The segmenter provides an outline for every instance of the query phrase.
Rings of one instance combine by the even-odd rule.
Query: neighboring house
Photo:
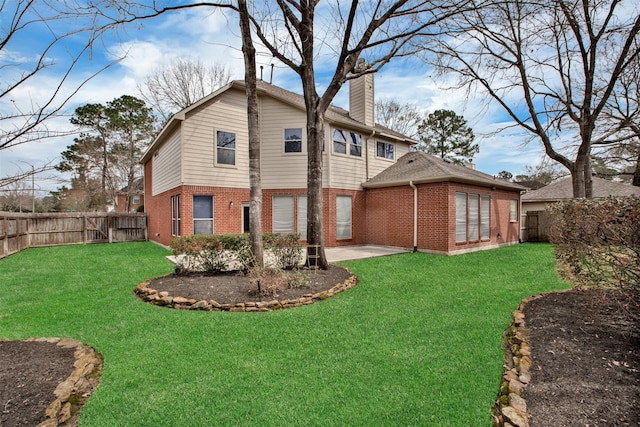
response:
[[[442,253],[452,253],[517,242],[519,194],[523,187],[494,179],[487,175],[422,154],[408,153],[414,140],[374,123],[374,87],[373,74],[350,81],[350,111],[331,106],[325,116],[325,146],[323,160],[323,197],[325,245],[329,247],[346,245],[373,244],[413,248],[413,190],[403,176],[393,182],[385,179],[390,167],[414,159],[409,165],[416,170],[428,164],[439,164],[443,171],[437,176],[416,175],[415,184],[420,186],[417,249]],[[144,172],[145,210],[149,215],[149,234],[154,241],[167,245],[173,236],[201,233],[248,233],[249,194],[248,136],[245,85],[243,81],[234,81],[173,116],[143,156]],[[303,97],[259,80],[258,87],[261,152],[261,174],[263,193],[263,228],[265,232],[299,232],[305,240],[307,198],[306,114]],[[437,205],[430,201],[438,193]]]
[[[131,186],[132,187],[127,186],[122,188],[116,195],[116,210],[119,212],[136,212],[138,208],[144,204],[144,183],[142,178],[136,178]],[[130,205],[127,211],[127,197],[130,201]]]
[[[544,211],[547,206],[557,202],[573,199],[573,187],[571,177],[565,177],[557,180],[546,186],[536,190],[528,192],[522,196],[522,229],[521,233],[523,241],[548,241],[548,225]],[[640,187],[636,187],[629,185],[599,178],[593,176],[593,198],[603,198],[611,196],[640,196]]]

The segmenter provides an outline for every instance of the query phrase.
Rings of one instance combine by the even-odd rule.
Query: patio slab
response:
[[[362,245],[358,246],[349,246],[325,248],[325,254],[329,263],[334,262],[361,259],[375,257],[390,255],[409,252],[411,250],[404,248],[369,245]]]

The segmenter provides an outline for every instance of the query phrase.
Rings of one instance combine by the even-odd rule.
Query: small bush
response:
[[[266,297],[277,297],[279,292],[288,289],[309,286],[309,280],[308,276],[304,270],[290,270],[286,271],[278,268],[266,267],[252,267],[249,271],[247,275],[249,279],[249,293]]]
[[[614,287],[622,289],[640,289],[640,198],[636,197],[615,198],[611,197],[605,199],[579,199],[556,204],[548,209],[550,221],[550,241],[555,244],[556,259],[568,267],[571,281],[578,287],[583,286]]]
[[[191,236],[180,236],[172,239],[170,246],[175,256],[182,255],[175,271],[182,272],[194,272],[198,271],[212,274],[235,269],[246,271],[252,258],[247,234],[233,234],[219,235],[200,234]]]
[[[287,270],[297,267],[302,261],[303,246],[300,240],[300,235],[296,233],[264,233],[263,238],[265,249],[271,250],[276,264],[279,268]]]

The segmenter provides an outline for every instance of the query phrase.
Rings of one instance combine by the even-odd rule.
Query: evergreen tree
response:
[[[464,164],[480,151],[477,144],[473,144],[474,136],[472,129],[468,127],[465,119],[452,111],[440,109],[430,114],[418,127],[418,135],[420,142],[413,148],[418,151],[422,151],[442,158],[457,164]]]

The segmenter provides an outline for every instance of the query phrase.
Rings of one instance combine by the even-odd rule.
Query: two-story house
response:
[[[514,200],[519,203],[519,186],[494,179],[488,175],[419,153],[423,161],[406,160],[418,168],[426,162],[444,165],[444,173],[438,169],[427,178],[417,176],[413,179],[373,179],[408,155],[414,159],[416,153],[409,153],[412,139],[374,123],[374,75],[367,75],[350,82],[350,112],[332,105],[325,115],[325,143],[323,159],[323,192],[325,245],[330,246],[373,244],[409,247],[441,253],[452,253],[517,242],[518,224],[509,224],[509,211]],[[249,232],[249,159],[245,85],[243,81],[234,81],[173,116],[143,156],[145,210],[149,216],[149,234],[154,241],[167,245],[173,236],[201,233],[234,233]],[[306,231],[307,189],[306,120],[304,101],[301,96],[273,85],[258,81],[259,127],[261,146],[261,175],[263,191],[263,227],[265,232],[298,232],[305,238]],[[449,182],[436,207],[414,210],[414,186],[432,186],[435,182]],[[461,195],[467,198],[464,205],[465,237],[460,224],[462,214]],[[398,216],[399,204],[410,211]],[[434,232],[442,235],[440,240],[433,238]],[[432,206],[426,198],[421,203]],[[476,221],[479,232],[474,236]]]

